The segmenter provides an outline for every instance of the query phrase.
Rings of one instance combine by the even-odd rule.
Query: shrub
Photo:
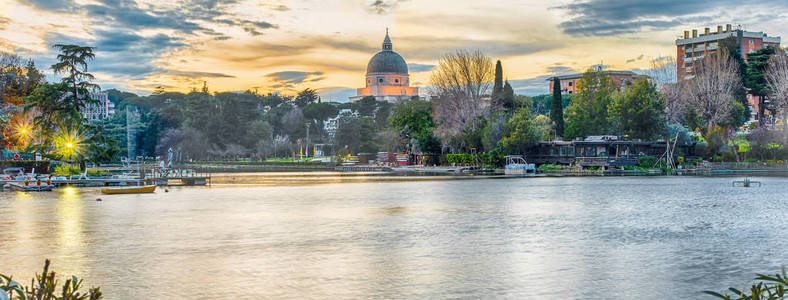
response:
[[[449,164],[460,165],[464,165],[466,166],[472,164],[476,162],[476,155],[468,154],[447,154],[446,157],[447,161]]]
[[[639,156],[637,160],[637,166],[645,168],[654,168],[657,162],[657,158],[653,156]]]
[[[783,266],[781,274],[776,274],[773,276],[758,274],[755,280],[759,281],[755,284],[752,284],[749,290],[745,289],[741,291],[735,288],[728,288],[734,294],[720,293],[709,291],[703,291],[703,293],[715,296],[722,299],[735,300],[743,300],[747,299],[758,300],[773,300],[784,299],[788,294],[788,276],[786,276],[786,270]]]
[[[49,270],[50,260],[46,259],[42,275],[37,274],[31,281],[31,286],[23,286],[17,282],[13,281],[12,277],[0,274],[0,299],[44,299],[67,300],[97,300],[103,297],[102,293],[98,287],[88,289],[87,293],[83,293],[79,291],[83,282],[74,276],[66,280],[60,292],[56,294],[56,290],[59,285],[55,277],[55,272]]]
[[[54,171],[53,169],[52,175],[59,176],[66,176],[82,174],[80,169],[79,166],[66,164],[61,164],[56,166],[55,165]]]
[[[736,158],[735,154],[731,151],[726,151],[722,153],[722,160],[725,162],[736,162]]]
[[[743,162],[754,163],[754,162],[758,162],[759,161],[755,158],[747,158],[743,160]]]
[[[111,175],[110,171],[102,170],[89,169],[87,172],[87,175],[90,176],[107,176]]]

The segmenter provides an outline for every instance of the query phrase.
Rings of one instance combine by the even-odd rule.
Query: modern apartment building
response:
[[[605,71],[617,85],[620,90],[623,86],[628,86],[638,78],[643,76],[630,71],[618,71],[613,70],[609,71]],[[571,94],[575,93],[577,84],[583,78],[583,73],[578,73],[576,74],[558,76],[560,82],[562,95]],[[553,90],[553,77],[546,79],[549,83],[549,87],[548,94],[552,94]]]
[[[748,53],[753,53],[767,46],[779,47],[781,41],[781,37],[771,37],[763,32],[744,31],[740,26],[734,29],[730,23],[724,26],[717,26],[716,31],[712,31],[707,26],[700,35],[696,29],[684,31],[682,38],[676,39],[677,53],[677,76],[679,81],[685,80],[693,77],[693,63],[705,57],[718,51],[720,41],[730,37],[734,37],[737,43],[739,52],[746,61]]]
[[[86,118],[88,122],[93,122],[98,120],[102,120],[110,117],[114,113],[115,109],[115,104],[109,101],[108,94],[103,92],[101,93],[91,93],[90,96],[92,100],[97,101],[97,104],[90,104],[86,106],[83,112],[84,117]]]

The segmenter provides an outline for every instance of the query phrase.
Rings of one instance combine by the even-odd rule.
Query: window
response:
[[[383,78],[378,78],[378,82],[381,83],[383,83]]]
[[[568,84],[568,86],[573,86],[573,81],[569,81]]]
[[[572,91],[568,91],[568,94],[572,94]]]
[[[395,79],[394,81],[395,83],[399,83],[399,79]]]
[[[748,40],[749,45],[750,44],[753,44],[754,42],[754,40]]]

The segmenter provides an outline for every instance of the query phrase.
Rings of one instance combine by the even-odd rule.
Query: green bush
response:
[[[108,176],[112,175],[111,172],[104,170],[89,169],[87,172],[87,175],[90,176]]]
[[[538,169],[541,171],[557,170],[561,170],[565,168],[565,166],[556,164],[541,164]]]
[[[642,156],[637,158],[637,166],[645,168],[654,168],[657,162],[657,158],[653,156]]]
[[[732,152],[734,151],[726,151],[722,153],[722,160],[725,162],[736,162],[736,155]]]
[[[743,160],[743,162],[752,163],[758,162],[759,161],[755,158],[747,158]]]
[[[449,164],[453,164],[456,166],[465,166],[473,164],[476,162],[476,155],[468,154],[447,154],[446,157],[447,161]]]
[[[52,175],[59,176],[64,176],[77,175],[82,173],[79,167],[79,166],[67,164],[62,164],[55,166],[54,171],[53,169]]]
[[[66,280],[60,292],[55,291],[60,286],[55,278],[55,271],[49,271],[50,261],[46,259],[42,274],[38,274],[30,281],[32,286],[23,286],[19,283],[12,280],[12,277],[0,274],[0,299],[15,299],[19,300],[34,299],[74,300],[97,300],[103,297],[102,293],[98,287],[88,289],[87,293],[80,292],[80,290],[83,280],[79,280],[76,276],[72,276]]]

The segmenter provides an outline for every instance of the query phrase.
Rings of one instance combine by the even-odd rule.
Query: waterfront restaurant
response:
[[[575,164],[584,167],[612,167],[633,166],[637,165],[637,158],[643,156],[649,156],[660,157],[664,155],[667,149],[666,141],[628,141],[620,140],[615,136],[590,136],[584,140],[566,141],[556,141],[542,142],[531,150],[528,154],[528,161],[538,165],[545,164],[562,164],[566,165]],[[694,145],[678,145],[674,156],[694,157]]]

